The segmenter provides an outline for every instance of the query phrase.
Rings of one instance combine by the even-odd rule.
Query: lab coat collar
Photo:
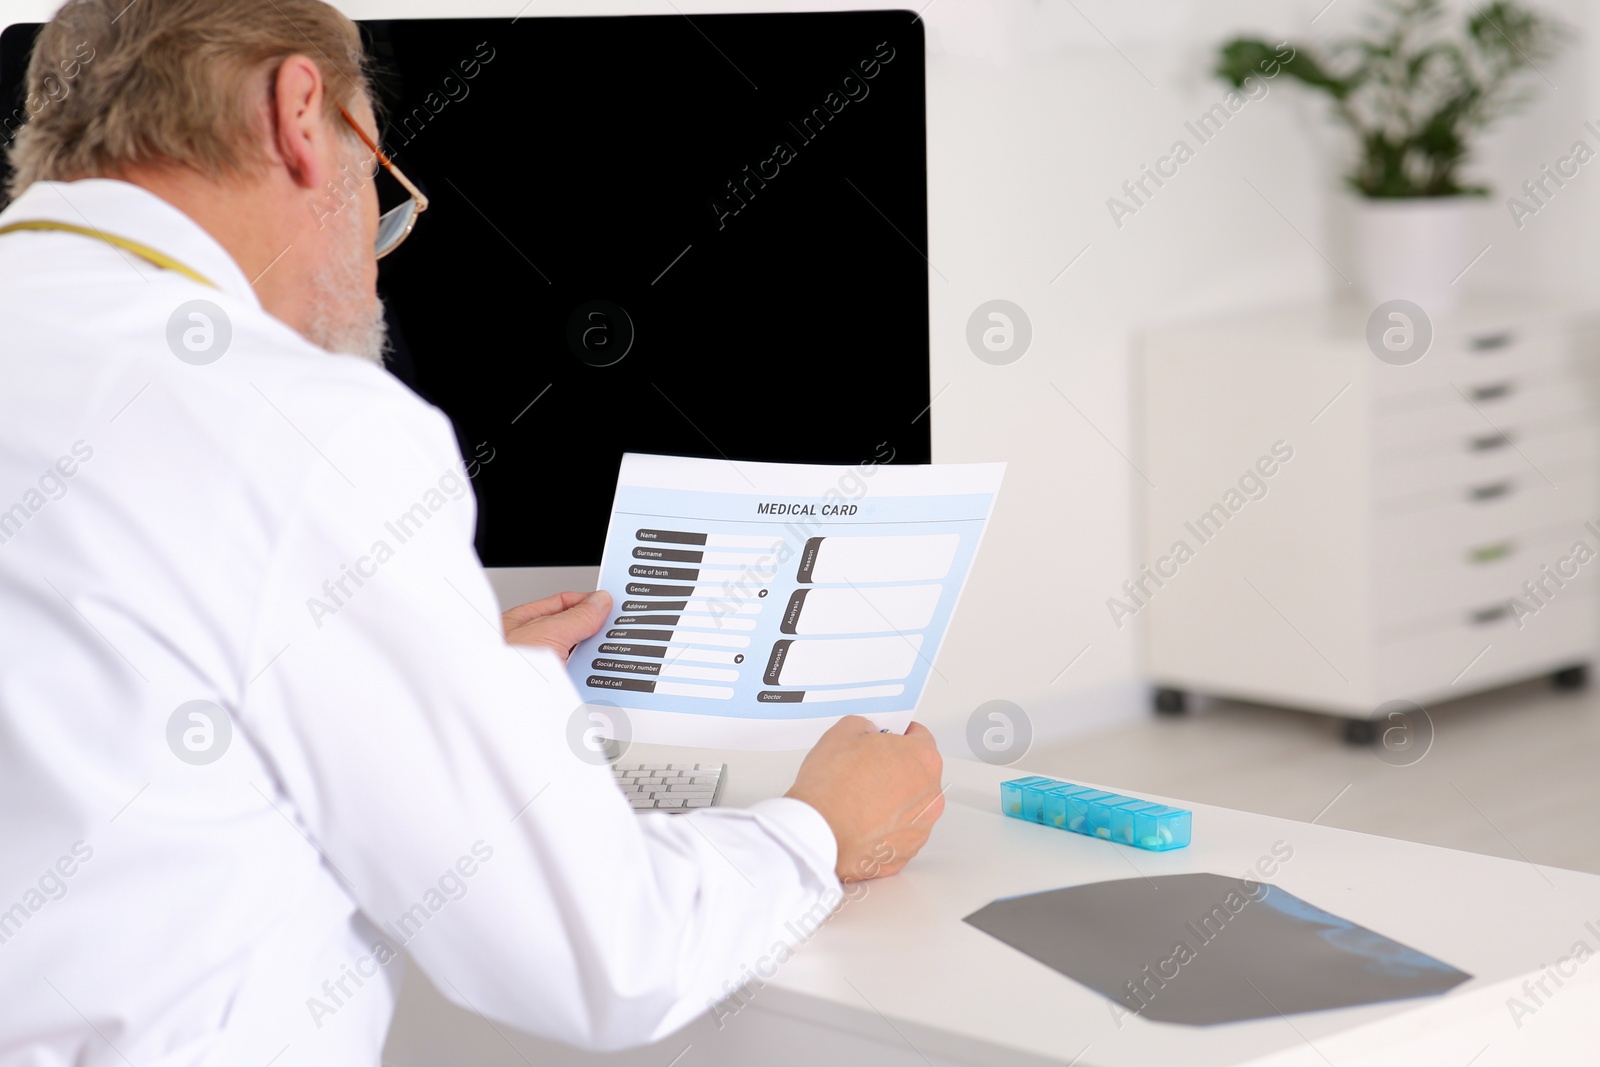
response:
[[[139,186],[116,179],[92,178],[67,182],[33,181],[0,215],[0,225],[23,221],[46,220],[87,227],[136,241],[176,260],[213,282],[223,292],[260,309],[260,302],[246,276],[226,249],[196,222],[166,200]],[[143,273],[162,269],[139,259],[137,266]]]

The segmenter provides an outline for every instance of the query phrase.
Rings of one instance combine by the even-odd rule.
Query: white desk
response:
[[[1148,853],[1001,816],[997,783],[1027,772],[953,759],[946,763],[947,810],[925,851],[899,876],[876,882],[842,909],[719,1030],[709,1014],[662,1043],[624,1053],[584,1054],[511,1031],[448,1005],[412,966],[384,1055],[388,1067],[519,1067],[574,1063],[667,1066],[864,1064],[915,1067],[951,1064],[1062,1065],[1259,1065],[1446,1064],[1458,1067],[1600,1063],[1600,955],[1585,961],[1518,1028],[1506,999],[1582,941],[1600,954],[1600,877],[1172,800],[1195,811],[1193,845],[1167,854]],[[1092,881],[1203,871],[1239,877],[1282,840],[1295,851],[1269,881],[1351,921],[1370,927],[1472,974],[1475,978],[1440,997],[1209,1027],[1168,1025],[1125,1016],[1119,1024],[1103,998],[962,922],[962,918],[995,898]],[[725,804],[742,805],[787,789],[801,753],[718,753],[634,746],[630,759],[717,758],[730,764]]]

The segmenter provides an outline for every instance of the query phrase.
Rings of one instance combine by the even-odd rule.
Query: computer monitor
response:
[[[390,316],[393,371],[452,418],[480,506],[476,547],[505,603],[594,583],[621,455],[628,451],[781,462],[931,461],[923,23],[910,11],[884,11],[369,21],[361,25],[378,65],[383,148],[431,200],[409,241],[381,264],[379,286]],[[0,103],[20,107],[23,69],[38,26],[12,25],[0,37]],[[378,178],[385,208],[404,195],[388,178]]]

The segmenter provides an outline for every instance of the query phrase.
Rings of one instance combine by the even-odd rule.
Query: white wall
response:
[[[1250,103],[1121,229],[1112,224],[1105,200],[1181,137],[1195,143],[1182,125],[1222,98],[1225,87],[1207,74],[1216,44],[1239,31],[1320,43],[1358,23],[1370,0],[1285,0],[933,0],[927,6],[930,235],[935,458],[941,462],[1004,459],[1010,466],[1003,497],[921,712],[949,751],[964,753],[966,717],[984,700],[1011,699],[1031,714],[1037,738],[1054,738],[1146,713],[1134,627],[1114,628],[1104,602],[1134,570],[1131,338],[1146,324],[1335,293],[1351,271],[1338,175],[1346,145],[1328,122],[1323,101],[1279,79],[1264,99]],[[1539,102],[1487,140],[1476,173],[1501,187],[1502,196],[1484,205],[1475,248],[1494,245],[1463,282],[1583,295],[1600,283],[1600,161],[1590,166],[1519,232],[1513,228],[1502,197],[1584,136],[1584,118],[1600,121],[1600,95],[1589,72],[1600,55],[1595,7],[1577,0],[1543,0],[1585,35],[1537,79]],[[709,12],[884,7],[885,3],[667,0],[472,0],[339,0],[353,17]],[[1033,347],[1019,363],[996,367],[976,360],[964,341],[967,319],[977,305],[998,296],[1022,306],[1033,321]],[[54,3],[12,0],[10,18],[46,18]]]
[[[934,407],[938,460],[1005,459],[1010,464],[1005,494],[940,667],[951,683],[931,688],[924,712],[951,751],[959,751],[966,714],[986,699],[1007,698],[1031,714],[1037,741],[1144,712],[1134,627],[1114,628],[1104,602],[1134,570],[1130,334],[1144,321],[1309,295],[1323,283],[1320,261],[1241,179],[1245,174],[1315,241],[1320,227],[1316,172],[1307,152],[1294,145],[1295,109],[1274,95],[1251,105],[1118,229],[1105,202],[1181,137],[1196,145],[1182,125],[1221,98],[1225,87],[1205,77],[1206,47],[1226,25],[1197,15],[1193,3],[1148,4],[1142,21],[1112,3],[1079,3],[1084,14],[1111,37],[1120,55],[1065,4],[953,4],[941,14],[939,0],[929,11],[930,230],[933,259],[952,281],[933,280],[933,386],[956,383]],[[996,368],[974,358],[963,339],[967,317],[978,303],[998,295],[1023,306],[1034,322],[1034,346],[1020,362]],[[975,56],[954,21],[977,17],[987,6],[1007,51]]]

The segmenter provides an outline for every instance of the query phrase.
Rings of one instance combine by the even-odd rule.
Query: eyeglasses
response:
[[[364,131],[345,107],[340,105],[340,113],[380,164],[404,187],[411,199],[381,214],[378,225],[375,243],[375,257],[381,259],[390,253],[408,237],[414,226],[417,216],[427,209],[428,199],[393,163]]]

